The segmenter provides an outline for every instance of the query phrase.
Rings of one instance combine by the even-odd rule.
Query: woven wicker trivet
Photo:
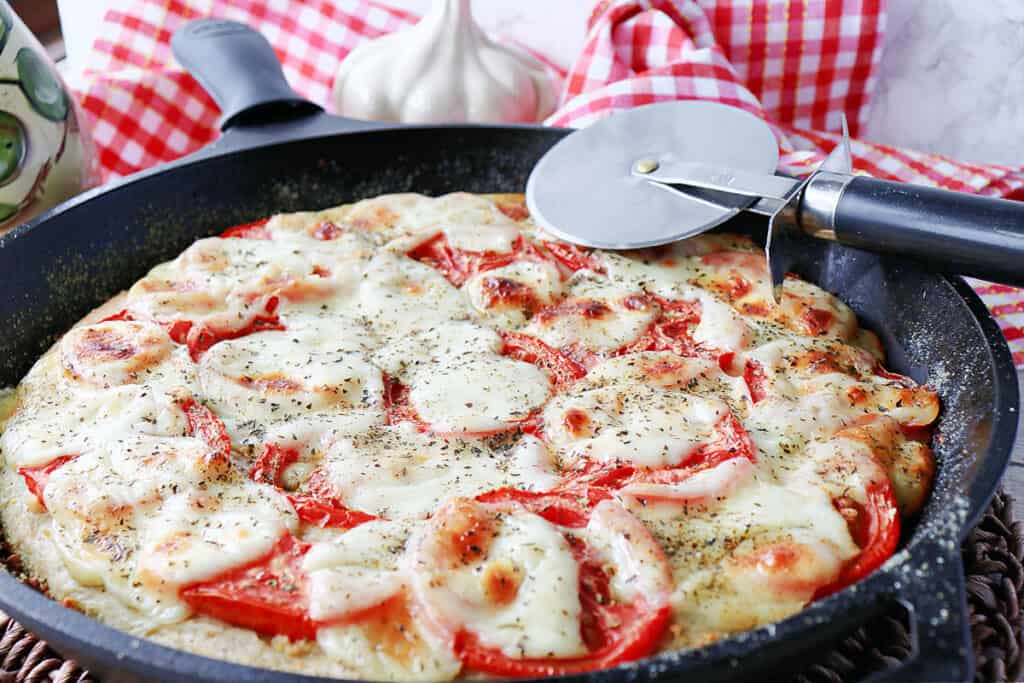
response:
[[[1024,522],[1014,521],[1011,498],[1000,491],[979,524],[967,537],[962,550],[977,665],[976,681],[987,683],[1021,680],[1024,669],[1021,605],[1024,601]],[[896,664],[908,654],[909,646],[906,628],[897,617],[883,616],[857,630],[830,653],[811,665],[795,679],[797,683],[844,683],[858,680],[871,672]],[[84,683],[95,680],[73,661],[64,659],[12,619],[0,613],[0,683]]]

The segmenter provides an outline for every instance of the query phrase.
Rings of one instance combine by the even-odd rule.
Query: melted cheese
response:
[[[637,291],[630,288],[623,288],[589,271],[579,271],[566,285],[567,300],[539,312],[522,331],[536,336],[552,347],[559,348],[578,345],[588,350],[600,352],[616,350],[636,340],[654,320],[657,310],[650,306],[636,308],[628,306],[625,300]]]
[[[324,456],[322,466],[330,483],[346,505],[359,510],[393,519],[428,517],[447,498],[453,496],[472,496],[503,486],[546,491],[556,480],[554,465],[542,443],[528,436],[514,446],[499,450],[483,446],[478,441],[422,434],[409,424],[397,426],[375,429],[358,436],[339,439]]]
[[[804,607],[816,588],[834,578],[844,562],[858,553],[843,518],[836,510],[829,495],[819,489],[791,490],[762,475],[748,482],[712,508],[692,507],[681,517],[677,509],[634,505],[631,509],[647,523],[669,556],[675,586],[671,598],[680,642],[705,642],[795,613]],[[767,571],[765,564],[752,561],[736,562],[736,558],[752,557],[778,543],[796,550],[805,557],[775,572]],[[793,574],[795,565],[803,575],[803,581]]]
[[[138,383],[141,377],[168,358],[172,351],[172,343],[167,333],[157,325],[146,323],[113,321],[75,328],[62,338],[60,343],[62,364],[66,373],[76,380],[102,387]]]
[[[420,418],[438,432],[486,432],[506,428],[526,418],[543,404],[550,394],[550,383],[543,371],[536,366],[499,355],[502,339],[491,330],[468,323],[453,322],[438,325],[429,331],[399,339],[377,353],[376,360],[385,370],[409,387],[409,399]]]
[[[84,453],[54,471],[45,489],[45,504],[54,521],[54,531],[68,568],[81,583],[102,586],[128,604],[161,622],[183,619],[189,612],[177,597],[177,590],[185,584],[200,581],[261,556],[269,550],[285,530],[295,528],[295,518],[286,500],[274,491],[229,474],[229,463],[209,459],[207,444],[188,436],[171,439],[139,434]]]
[[[508,265],[476,274],[469,279],[463,287],[476,311],[485,317],[488,322],[504,329],[515,329],[522,326],[540,309],[553,303],[561,293],[562,283],[560,274],[554,265],[546,262],[518,260]]]
[[[358,287],[349,300],[351,310],[361,317],[384,339],[397,339],[414,332],[429,330],[432,326],[449,320],[470,319],[472,309],[457,289],[433,268],[399,254],[379,252],[369,263],[363,273]]]
[[[235,423],[256,420],[264,424],[290,418],[301,414],[372,408],[382,403],[383,382],[380,370],[370,362],[368,355],[372,337],[355,322],[341,318],[335,321],[336,329],[314,326],[277,331],[266,331],[220,342],[205,353],[199,365],[203,391],[220,414]]]
[[[524,511],[514,511],[502,516],[495,537],[491,541],[483,561],[452,564],[436,535],[420,539],[413,575],[418,594],[450,628],[465,628],[474,633],[485,646],[499,649],[510,657],[577,657],[586,651],[580,632],[579,569],[563,533],[541,517]],[[496,573],[516,586],[514,594],[501,596],[500,604],[495,604],[488,577]]]
[[[696,449],[715,440],[717,424],[731,412],[728,404],[720,399],[701,396],[679,389],[701,383],[698,378],[710,370],[704,362],[680,363],[672,353],[651,353],[625,356],[607,361],[594,369],[585,381],[552,399],[544,411],[545,432],[550,443],[558,449],[560,456],[570,461],[589,460],[630,463],[645,467],[660,467],[677,465]]]
[[[43,465],[59,457],[100,448],[115,435],[122,437],[138,434],[161,436],[183,436],[186,432],[185,416],[172,397],[141,386],[127,385],[97,392],[69,393],[59,392],[33,411],[19,413],[6,425],[0,444],[9,466],[28,467]]]
[[[372,521],[363,524],[329,542],[321,542],[313,545],[303,559],[303,567],[308,573],[308,589],[311,619],[321,622],[327,622],[380,604],[403,591],[407,580],[400,562],[411,528],[411,524],[389,521]]]
[[[434,632],[426,620],[419,618],[415,607],[405,602],[397,602],[388,606],[387,610],[378,615],[372,615],[365,623],[324,627],[317,630],[317,643],[332,658],[340,662],[350,670],[358,671],[368,680],[429,682],[452,679],[458,676],[463,664],[451,649],[449,639]]]

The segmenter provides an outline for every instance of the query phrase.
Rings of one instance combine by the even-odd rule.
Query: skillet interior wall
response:
[[[6,274],[0,301],[0,385],[14,385],[55,338],[89,310],[131,284],[157,263],[173,257],[197,238],[219,233],[226,227],[279,212],[317,209],[387,192],[416,191],[433,195],[462,189],[473,192],[521,191],[534,162],[566,132],[547,129],[458,127],[377,131],[284,143],[178,165],[64,210],[34,229],[0,240],[0,271]],[[937,447],[941,465],[937,486],[955,486],[976,462],[969,454],[983,452],[990,438],[993,391],[992,363],[984,333],[949,283],[900,261],[811,240],[799,273],[847,301],[866,325],[881,335],[892,369],[936,386],[945,405]],[[763,220],[738,220],[725,227],[763,238]]]

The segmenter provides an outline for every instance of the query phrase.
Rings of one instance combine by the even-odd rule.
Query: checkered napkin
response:
[[[563,84],[559,109],[545,123],[557,126],[585,126],[619,109],[672,99],[710,99],[737,106],[768,120],[779,139],[782,170],[797,174],[810,171],[838,141],[842,114],[846,114],[854,137],[864,125],[880,56],[885,22],[884,0],[604,0],[595,7],[588,25],[584,47],[567,72],[544,60]],[[303,96],[327,107],[333,75],[341,59],[360,42],[413,24],[417,17],[367,0],[135,0],[124,9],[108,11],[78,86],[78,95],[91,124],[104,177],[125,175],[193,151],[217,137],[218,108],[203,90],[173,60],[169,45],[172,33],[189,19],[211,15],[243,21],[265,34],[281,59],[287,79]],[[1024,200],[1024,168],[966,163],[940,156],[854,140],[854,168],[879,177]],[[1017,365],[1024,368],[1024,290],[973,281],[1008,337]]]

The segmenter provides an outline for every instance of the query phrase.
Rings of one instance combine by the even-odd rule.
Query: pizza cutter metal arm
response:
[[[777,297],[785,275],[801,258],[805,236],[831,240],[866,250],[913,258],[942,271],[963,274],[1012,285],[1024,286],[1024,203],[860,176],[851,174],[849,145],[844,123],[844,139],[814,173],[803,180],[749,173],[695,163],[673,162],[659,164],[643,158],[634,165],[633,174],[662,185],[694,187],[758,198],[747,210],[770,215],[767,256]]]

